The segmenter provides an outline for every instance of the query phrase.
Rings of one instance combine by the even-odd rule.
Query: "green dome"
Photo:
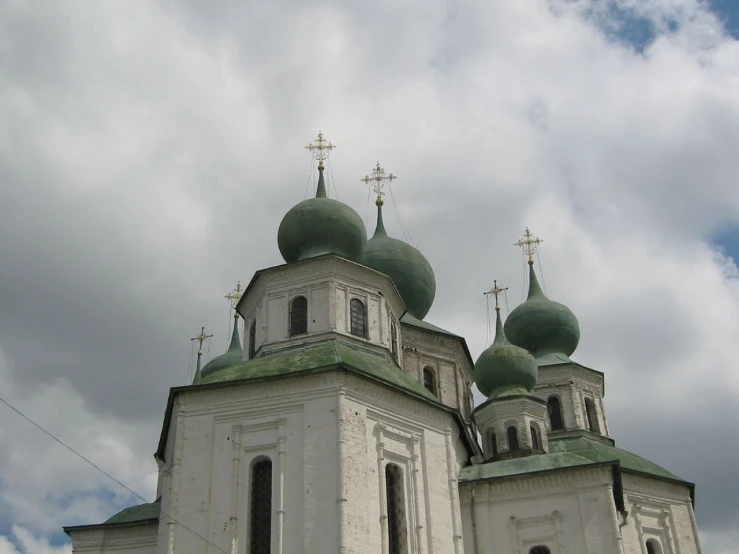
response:
[[[510,342],[527,350],[541,362],[544,357],[553,358],[561,362],[569,361],[569,357],[575,350],[579,342],[580,332],[578,321],[572,312],[564,305],[550,300],[543,294],[535,274],[532,263],[530,263],[530,282],[527,300],[512,311],[505,323],[505,332]]]
[[[406,306],[407,311],[414,317],[421,320],[426,316],[435,298],[436,286],[434,273],[429,263],[422,253],[408,243],[389,237],[385,230],[382,218],[382,208],[380,203],[378,207],[377,226],[374,236],[368,241],[361,263],[385,274],[391,278]]]
[[[501,396],[516,394],[527,394],[535,387],[538,376],[538,367],[536,361],[526,350],[510,343],[507,339],[501,321],[499,309],[496,307],[496,335],[493,344],[481,354],[474,366],[473,373],[478,389],[490,399]]]
[[[194,384],[199,384],[200,380],[212,374],[224,369],[231,367],[244,361],[243,358],[243,350],[240,341],[238,327],[238,319],[234,320],[234,328],[230,345],[226,352],[210,360],[200,371],[196,373]]]
[[[288,264],[324,254],[336,254],[353,261],[359,261],[363,254],[367,239],[364,223],[358,214],[350,207],[336,200],[327,198],[323,174],[323,167],[319,165],[319,179],[316,196],[299,203],[287,212],[279,226],[278,235],[278,246],[283,257]]]

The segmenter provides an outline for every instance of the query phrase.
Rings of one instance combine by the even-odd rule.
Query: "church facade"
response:
[[[382,218],[382,185],[393,178],[377,166],[367,182],[376,186],[378,219],[374,236],[368,240],[363,222],[352,208],[326,196],[323,163],[332,146],[321,136],[309,146],[319,161],[317,195],[292,207],[279,226],[278,244],[286,264],[258,271],[236,303],[237,318],[244,321],[243,349],[237,323],[229,350],[198,370],[192,385],[171,389],[156,455],[159,472],[156,501],[128,508],[103,523],[65,528],[75,552],[131,554],[433,554],[694,554],[701,553],[693,509],[694,486],[652,463],[617,447],[608,432],[603,374],[571,360],[579,339],[579,324],[569,308],[545,297],[530,263],[529,296],[503,323],[496,303],[496,338],[474,363],[463,338],[424,321],[436,293],[434,274],[426,258],[415,247],[387,235]],[[488,400],[474,408],[471,387],[474,383]],[[531,253],[538,242],[527,232],[522,244]]]

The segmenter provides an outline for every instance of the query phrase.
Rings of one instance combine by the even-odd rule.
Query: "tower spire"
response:
[[[509,289],[506,287],[499,287],[497,284],[497,280],[494,280],[494,287],[490,290],[484,293],[485,296],[493,295],[495,300],[496,322],[496,333],[493,341],[493,345],[506,341],[500,312],[499,295]],[[488,330],[490,329],[489,324],[489,311],[488,314]]]
[[[203,342],[213,336],[212,334],[206,334],[204,327],[201,327],[200,333],[195,337],[191,338],[191,341],[198,341],[198,350],[197,355],[196,370],[195,375],[193,380],[193,384],[199,384],[201,380],[201,368],[202,346]]]
[[[527,226],[523,237],[516,242],[515,245],[523,249],[524,253],[528,258],[528,264],[532,267],[534,263],[533,258],[537,251],[538,246],[544,241],[531,233]]]
[[[384,203],[383,199],[384,193],[383,187],[397,178],[394,174],[386,172],[380,165],[378,160],[375,167],[372,171],[370,175],[367,175],[360,180],[367,185],[372,185],[373,189],[377,196],[375,204],[380,208]]]

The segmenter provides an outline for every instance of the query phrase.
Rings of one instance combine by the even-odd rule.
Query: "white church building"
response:
[[[278,245],[286,264],[258,271],[237,301],[232,347],[197,371],[192,385],[171,388],[156,456],[159,472],[156,501],[126,509],[102,523],[65,528],[75,553],[124,554],[695,554],[701,553],[693,508],[694,486],[653,463],[616,447],[607,425],[603,373],[571,360],[580,336],[578,321],[566,306],[546,298],[538,283],[531,257],[539,241],[528,232],[520,242],[530,259],[528,298],[502,322],[496,294],[496,335],[493,344],[474,363],[464,339],[424,320],[437,292],[434,274],[426,258],[415,247],[387,235],[382,220],[382,185],[395,177],[378,167],[365,179],[377,192],[377,227],[369,241],[363,221],[351,207],[327,197],[322,165],[333,145],[320,136],[308,147],[320,162],[316,196],[294,206],[279,224]],[[471,389],[473,382],[488,400],[475,408]],[[237,319],[244,321],[243,350]]]

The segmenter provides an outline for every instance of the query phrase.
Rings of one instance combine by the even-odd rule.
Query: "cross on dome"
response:
[[[361,181],[368,185],[372,185],[373,189],[377,196],[376,205],[381,206],[384,204],[382,197],[385,195],[383,189],[385,184],[389,184],[393,179],[394,181],[398,177],[391,173],[386,173],[384,169],[380,165],[378,161],[371,174],[364,177]]]
[[[324,169],[323,163],[328,157],[331,151],[337,147],[337,146],[324,138],[323,134],[319,129],[317,138],[311,143],[304,147],[308,149],[319,163],[318,169]]]
[[[202,326],[200,333],[195,337],[191,338],[191,341],[198,341],[199,344],[198,349],[198,356],[202,355],[202,345],[205,340],[214,336],[211,334],[207,334]]]
[[[502,288],[497,286],[497,280],[494,280],[494,288],[484,293],[486,295],[494,295],[495,301],[495,310],[500,312],[499,299],[499,295],[504,292],[508,290],[508,287],[504,287]]]
[[[240,286],[240,282],[237,282],[237,285],[233,291],[223,297],[231,303],[232,308],[236,309],[236,306],[241,298],[243,292]],[[235,313],[234,318],[239,318],[238,313]]]
[[[537,250],[539,245],[543,242],[543,240],[533,235],[527,226],[523,237],[516,242],[515,245],[522,248],[524,252],[528,257],[528,263],[533,266],[533,257]]]

